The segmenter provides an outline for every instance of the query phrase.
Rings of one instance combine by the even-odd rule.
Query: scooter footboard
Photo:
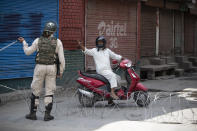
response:
[[[90,98],[93,98],[94,96],[94,94],[93,93],[79,88],[78,91],[82,94]]]
[[[148,89],[141,83],[137,83],[136,88],[135,86],[134,91],[148,91]]]

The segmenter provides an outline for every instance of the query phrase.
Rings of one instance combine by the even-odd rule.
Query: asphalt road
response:
[[[146,108],[142,108],[138,107],[132,99],[125,101],[115,101],[119,104],[117,106],[109,107],[106,102],[97,102],[94,107],[90,108],[85,108],[80,105],[76,93],[68,90],[63,91],[59,95],[55,97],[55,101],[52,113],[55,117],[55,120],[47,122],[43,122],[44,109],[43,102],[42,98],[37,114],[38,120],[34,121],[26,120],[24,116],[28,113],[28,100],[23,100],[12,102],[7,103],[0,106],[0,131],[39,131],[43,130],[52,131],[52,130],[59,131],[71,131],[108,130],[122,130],[127,131],[135,129],[143,130],[143,129],[147,131],[150,127],[150,130],[163,130],[161,129],[170,130],[185,130],[190,131],[197,130],[197,74],[187,74],[186,76],[177,78],[170,79],[152,80],[145,81],[142,83],[150,89],[149,94],[151,98],[151,104]]]

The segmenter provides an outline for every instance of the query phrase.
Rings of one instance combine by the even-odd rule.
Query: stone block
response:
[[[153,65],[161,65],[165,64],[165,59],[156,58],[152,58],[151,60],[150,58],[150,63]]]
[[[182,69],[175,69],[175,76],[178,77],[183,76],[184,72],[184,70]]]
[[[175,61],[179,63],[184,63],[182,62],[187,61],[187,58],[185,56],[176,56],[175,59]]]

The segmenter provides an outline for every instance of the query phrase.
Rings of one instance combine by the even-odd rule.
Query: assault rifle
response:
[[[59,58],[57,53],[56,55],[56,59],[55,63],[57,68],[57,72],[56,76],[59,76],[60,74],[60,63]]]

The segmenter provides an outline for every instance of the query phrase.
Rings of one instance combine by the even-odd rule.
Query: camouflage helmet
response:
[[[48,31],[53,33],[56,32],[57,28],[57,24],[54,22],[50,21],[46,23],[43,31]]]

